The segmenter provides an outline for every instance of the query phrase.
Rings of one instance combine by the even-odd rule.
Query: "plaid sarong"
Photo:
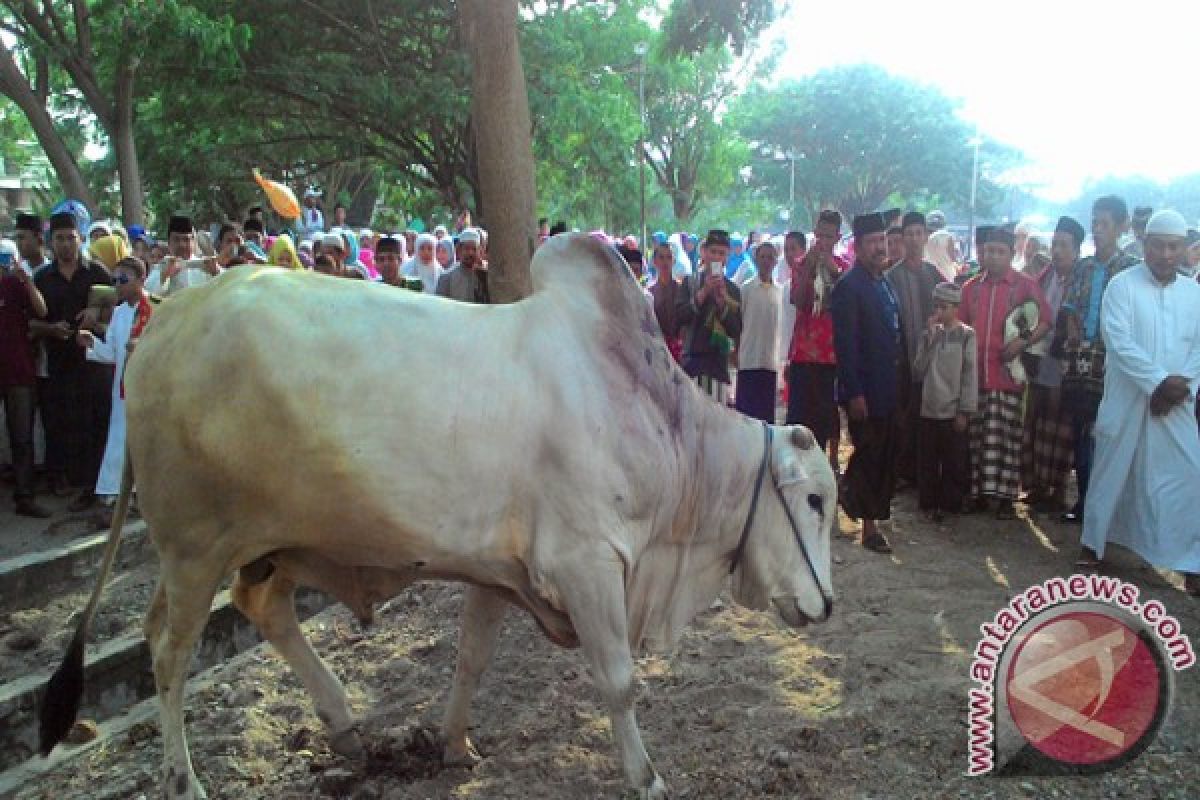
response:
[[[1021,467],[1022,419],[1020,394],[1000,391],[987,391],[980,394],[979,412],[971,419],[970,434],[972,474],[972,495],[976,497],[989,496],[1012,501],[1017,497]]]
[[[1022,484],[1026,490],[1052,493],[1065,489],[1067,477],[1073,463],[1073,440],[1070,414],[1065,411],[1061,401],[1055,403],[1057,390],[1035,384],[1030,386],[1022,453]]]

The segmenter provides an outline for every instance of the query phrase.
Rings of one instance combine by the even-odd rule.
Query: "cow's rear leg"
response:
[[[654,768],[643,745],[634,710],[636,694],[635,667],[628,640],[624,587],[620,564],[607,568],[593,564],[590,569],[562,576],[560,585],[570,588],[565,594],[568,611],[591,669],[594,682],[609,710],[613,736],[627,779],[645,800],[665,800],[668,796],[666,785]]]
[[[480,587],[470,586],[466,589],[461,620],[455,677],[444,720],[443,729],[446,742],[443,757],[446,764],[471,766],[481,759],[468,737],[470,705],[482,674],[490,662],[500,633],[508,602],[500,593]]]
[[[255,625],[265,639],[269,641],[294,671],[312,698],[317,714],[330,733],[330,746],[334,751],[351,758],[360,758],[364,749],[354,726],[355,722],[342,684],[313,649],[300,628],[294,605],[295,582],[278,569],[256,580],[248,573],[238,572],[231,592],[234,605]]]
[[[145,621],[145,634],[152,657],[154,674],[160,705],[163,758],[164,797],[170,800],[202,800],[207,797],[193,770],[184,729],[183,703],[185,698],[187,673],[194,647],[206,623],[221,576],[219,571],[210,569],[203,558],[189,559],[187,563],[163,555],[160,581]]]

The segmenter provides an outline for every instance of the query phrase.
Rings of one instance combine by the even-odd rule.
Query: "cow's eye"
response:
[[[821,495],[813,493],[808,495],[808,504],[813,511],[819,515],[823,515],[823,499]]]

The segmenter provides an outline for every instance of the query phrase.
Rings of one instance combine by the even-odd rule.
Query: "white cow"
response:
[[[161,560],[161,579],[145,624],[161,704],[166,797],[204,798],[185,743],[182,706],[187,665],[220,581],[239,568],[234,601],[296,670],[341,753],[360,749],[344,690],[301,635],[291,602],[297,583],[334,593],[360,616],[416,579],[467,581],[457,672],[445,719],[446,760],[467,763],[477,758],[467,737],[468,705],[490,658],[508,603],[527,609],[556,644],[581,645],[611,716],[614,738],[629,782],[644,797],[665,798],[667,789],[646,755],[634,716],[634,651],[646,645],[670,645],[695,613],[708,607],[731,573],[735,600],[754,609],[773,605],[791,626],[827,619],[832,607],[829,542],[836,506],[834,476],[807,429],[766,427],[708,401],[674,363],[636,283],[616,253],[585,236],[559,236],[540,248],[534,261],[535,294],[511,306],[476,306],[294,270],[238,268],[161,306],[131,358],[126,380],[129,448],[142,509]],[[53,747],[73,718],[81,689],[82,643],[104,580],[103,575],[43,710],[43,751]],[[127,500],[128,474],[108,552],[114,549]]]

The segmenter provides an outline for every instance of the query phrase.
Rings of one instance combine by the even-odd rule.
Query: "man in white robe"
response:
[[[126,361],[131,348],[131,337],[137,325],[139,313],[149,316],[148,297],[144,290],[146,264],[135,258],[125,258],[115,266],[114,279],[120,303],[115,309],[103,339],[99,339],[89,331],[80,331],[77,335],[78,344],[86,349],[86,356],[89,361],[115,365],[111,394],[111,410],[106,445],[94,493],[104,500],[109,507],[98,519],[98,527],[108,527],[111,523],[111,502],[119,492],[124,461],[126,424],[123,379]]]
[[[221,269],[214,258],[196,259],[196,235],[192,218],[176,214],[170,218],[168,226],[168,257],[151,269],[145,280],[145,290],[155,295],[169,295],[181,289],[205,283],[212,277],[220,273]]]
[[[1186,221],[1175,211],[1163,210],[1154,215],[1147,224],[1144,261],[1113,277],[1102,298],[1101,329],[1107,351],[1104,391],[1095,427],[1096,459],[1085,510],[1081,566],[1099,565],[1107,543],[1125,545],[1154,566],[1183,572],[1188,592],[1200,595],[1200,519],[1195,500],[1200,481],[1200,440],[1194,411],[1200,379],[1200,284],[1179,277],[1177,270],[1185,251]]]

